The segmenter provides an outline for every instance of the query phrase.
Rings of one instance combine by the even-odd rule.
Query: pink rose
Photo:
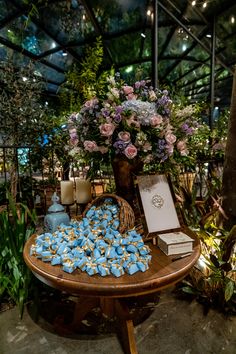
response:
[[[108,137],[112,135],[115,129],[115,125],[111,123],[105,123],[101,125],[99,126],[101,127],[99,127],[101,135],[106,136]]]
[[[134,90],[133,87],[126,85],[124,87],[123,85],[123,90],[125,95],[133,94]]]
[[[94,99],[89,100],[84,103],[84,106],[88,108],[92,108],[96,105],[98,104],[98,99],[96,98],[92,98]]]
[[[166,147],[166,149],[169,155],[172,155],[174,150],[174,145],[170,144],[169,143]]]
[[[127,96],[125,97],[129,100],[132,100],[137,98],[137,96],[138,95],[134,94],[134,90],[133,87],[126,85],[127,86],[123,86],[123,90],[125,95]]]
[[[128,100],[135,100],[137,97],[137,95],[133,93],[131,93],[126,96]]]
[[[180,140],[178,141],[176,147],[177,145],[177,150],[180,151],[187,149],[186,148],[186,142],[182,140]]]
[[[130,134],[131,133],[122,131],[118,133],[118,138],[123,141],[128,143],[129,141],[130,143]]]
[[[124,153],[127,158],[132,159],[137,155],[137,148],[132,144],[129,145],[125,148]]]
[[[161,115],[157,114],[158,115],[153,115],[155,116],[151,117],[150,122],[151,126],[155,126],[154,127],[161,124],[163,121],[163,119]]]
[[[91,141],[85,140],[83,146],[84,144],[84,149],[90,152],[98,151],[98,147],[95,141]]]
[[[186,147],[186,142],[182,140],[180,140],[179,142],[178,140],[176,147],[177,145],[177,150],[179,151],[182,156],[187,156],[188,154],[187,145]]]
[[[176,136],[170,132],[167,132],[165,135],[165,139],[168,144],[174,144],[176,140]]]

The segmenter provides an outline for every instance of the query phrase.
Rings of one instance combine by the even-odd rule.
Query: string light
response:
[[[233,25],[235,22],[235,17],[233,16],[232,15],[230,20]]]
[[[151,9],[147,10],[147,15],[150,16],[151,16],[151,10],[149,10]]]
[[[206,8],[209,2],[210,1],[198,1],[198,2],[195,0],[193,0],[191,3],[191,4],[193,7],[196,6],[201,6],[201,4],[203,8]]]
[[[133,71],[133,66],[130,66],[126,68],[125,71],[127,73],[129,73]]]

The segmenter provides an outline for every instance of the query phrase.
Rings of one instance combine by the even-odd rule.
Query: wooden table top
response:
[[[124,274],[123,276],[117,278],[111,275],[103,277],[97,274],[90,277],[86,272],[76,270],[71,274],[63,271],[60,265],[54,266],[35,257],[30,255],[30,250],[31,246],[35,241],[36,235],[32,235],[26,243],[24,249],[24,259],[27,265],[38,279],[50,286],[67,292],[71,294],[119,298],[131,296],[141,295],[154,292],[176,283],[184,278],[190,271],[198,259],[200,254],[200,242],[195,238],[194,245],[194,249],[191,255],[173,262],[172,260],[173,256],[167,256],[156,246],[150,244],[152,259],[148,270],[144,273],[138,272],[133,275]]]

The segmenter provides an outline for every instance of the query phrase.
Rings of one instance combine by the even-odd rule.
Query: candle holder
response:
[[[71,211],[70,206],[71,208],[74,204],[74,202],[70,204],[61,203],[65,209],[66,212],[69,216],[71,219]]]
[[[88,203],[80,203],[76,202],[76,215],[82,215]],[[79,214],[78,212],[79,209]]]

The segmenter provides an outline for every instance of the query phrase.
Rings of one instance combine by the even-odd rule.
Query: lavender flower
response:
[[[113,145],[116,150],[115,152],[118,154],[119,153],[123,153],[123,152],[129,144],[129,142],[125,142],[122,140],[118,139]]]

